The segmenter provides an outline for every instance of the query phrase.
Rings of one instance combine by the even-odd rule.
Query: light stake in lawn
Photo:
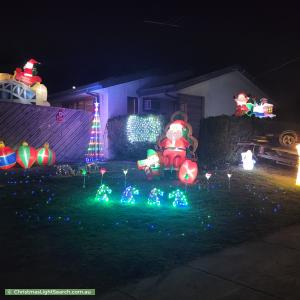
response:
[[[296,184],[298,186],[300,186],[300,145],[299,143],[296,147],[298,154],[298,171],[297,175]]]
[[[123,169],[124,177],[124,188],[126,188],[126,178],[128,171],[128,169]]]
[[[85,168],[81,169],[81,172],[83,176],[83,188],[87,187],[86,186],[86,176],[87,172]]]
[[[231,180],[232,174],[231,173],[227,173],[228,181],[228,186],[230,192],[231,186]]]
[[[205,176],[207,180],[207,188],[209,191],[209,180],[212,175],[211,173],[207,172],[205,175]]]
[[[103,178],[104,174],[108,171],[104,168],[100,168],[101,178],[101,185],[102,187]]]

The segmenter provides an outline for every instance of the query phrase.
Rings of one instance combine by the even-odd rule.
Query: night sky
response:
[[[300,107],[300,14],[296,8],[285,11],[281,8],[275,9],[265,8],[240,10],[229,8],[216,10],[202,9],[199,16],[148,17],[139,15],[124,17],[116,16],[110,17],[100,15],[106,12],[104,8],[93,6],[59,8],[54,6],[44,7],[36,11],[25,6],[10,10],[1,16],[2,29],[1,38],[0,72],[12,72],[18,66],[23,66],[27,59],[33,57],[42,63],[39,67],[39,74],[48,88],[50,94],[55,92],[93,82],[109,77],[154,69],[172,70],[195,69],[201,74],[232,65],[239,65],[253,75],[258,83],[279,105],[281,116],[288,114],[288,120],[298,120],[296,107]]]

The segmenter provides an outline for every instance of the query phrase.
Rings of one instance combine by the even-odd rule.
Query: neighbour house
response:
[[[226,115],[233,115],[235,110],[235,103],[233,99],[234,95],[241,91],[260,97],[266,97],[265,93],[259,88],[255,84],[244,71],[237,67],[231,67],[199,76],[195,76],[193,72],[189,71],[167,74],[150,75],[145,73],[109,79],[68,90],[50,95],[50,99],[51,105],[66,108],[80,109],[88,111],[93,111],[93,104],[96,99],[100,104],[100,115],[105,157],[110,158],[106,127],[108,119],[118,116],[133,114],[162,114],[169,118],[172,113],[177,110],[181,110],[187,112],[189,120],[193,128],[193,135],[198,137],[200,124],[201,119],[213,116]]]

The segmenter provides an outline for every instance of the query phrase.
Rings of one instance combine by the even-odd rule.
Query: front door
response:
[[[179,96],[180,110],[181,110],[187,113],[188,117],[188,121],[191,125],[193,129],[193,136],[197,138],[198,139],[199,138],[200,122],[204,117],[204,112],[205,98],[202,96],[194,96],[183,94],[179,94]]]

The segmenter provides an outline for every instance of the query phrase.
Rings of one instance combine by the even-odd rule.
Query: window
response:
[[[127,97],[127,113],[130,114],[138,114],[138,98],[136,97]]]
[[[143,99],[143,110],[145,111],[158,112],[160,109],[160,104],[159,100],[145,99]]]
[[[144,102],[144,110],[151,110],[151,100],[149,99],[145,99]]]
[[[181,103],[180,104],[180,110],[187,113],[187,102],[183,102]]]

